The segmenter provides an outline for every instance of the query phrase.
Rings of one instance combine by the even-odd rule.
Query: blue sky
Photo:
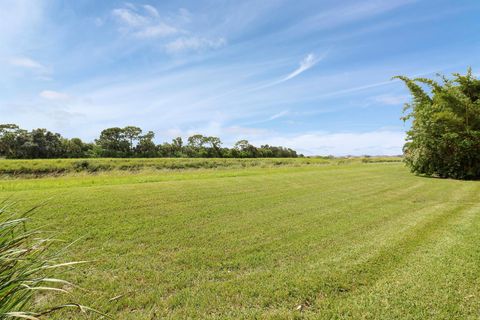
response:
[[[365,154],[400,154],[406,127],[400,120],[402,105],[410,99],[401,82],[390,80],[393,75],[433,76],[437,73],[464,72],[469,65],[478,73],[480,69],[480,0],[350,0],[250,1],[150,0],[129,2],[109,0],[0,0],[0,122],[18,124],[26,128],[45,127],[68,136],[92,140],[106,127],[136,125],[155,132],[159,142],[196,133],[220,136],[227,146],[244,137],[258,145],[265,143],[292,147],[306,154],[360,155]]]

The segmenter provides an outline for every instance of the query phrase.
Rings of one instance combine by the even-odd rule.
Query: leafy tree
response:
[[[440,82],[431,79],[421,78],[412,79],[402,76],[395,77],[405,82],[413,97],[412,103],[405,105],[403,121],[411,121],[411,127],[407,134],[407,142],[404,147],[405,160],[411,171],[415,173],[446,178],[469,179],[475,179],[480,178],[480,80],[474,77],[470,68],[465,76],[455,73],[451,80],[441,75]]]
[[[236,152],[235,153],[236,157],[247,158],[255,158],[259,156],[258,149],[254,146],[250,144],[247,140],[239,140],[239,141],[235,143],[234,148]]]
[[[189,156],[194,157],[206,157],[207,155],[207,151],[205,147],[205,145],[207,142],[207,137],[204,136],[200,134],[196,134],[194,135],[189,137],[188,140],[188,146],[187,152]]]
[[[205,137],[204,140],[206,143],[210,145],[209,152],[209,157],[220,157],[222,156],[221,147],[222,143],[220,138],[212,136],[208,136],[210,137]]]
[[[82,140],[78,138],[74,138],[70,139],[62,138],[62,157],[69,158],[81,158],[88,157],[89,153],[92,148],[92,146],[93,145],[84,143]]]
[[[177,137],[177,138],[172,139],[172,145],[174,145],[177,149],[181,150],[183,146],[183,141],[181,137]]]
[[[147,132],[147,133],[139,137],[139,141],[136,147],[136,154],[143,157],[155,157],[157,154],[157,148],[153,140],[155,136],[154,132],[150,131]]]
[[[131,141],[126,137],[124,129],[118,127],[114,127],[103,130],[100,135],[99,139],[96,140],[96,143],[102,147],[103,151],[103,156],[112,157],[120,157],[128,155],[131,149]]]
[[[170,156],[177,157],[181,157],[184,155],[184,151],[183,140],[181,137],[177,137],[172,140],[171,146],[172,150],[172,155]]]
[[[129,141],[130,149],[130,153],[133,154],[135,145],[134,142],[136,142],[140,140],[142,132],[142,129],[138,127],[134,126],[128,126],[124,128],[123,129],[123,133],[125,138]]]
[[[61,136],[57,133],[53,133],[45,129],[35,129],[30,132],[20,129],[13,129],[16,131],[10,131],[2,136],[2,140],[5,147],[6,157],[11,158],[22,158],[26,159],[41,158],[57,158],[63,156],[62,147],[62,143]]]
[[[204,145],[206,142],[206,137],[200,134],[196,134],[194,135],[189,137],[188,140],[188,145],[191,147],[198,149],[204,147]]]
[[[12,124],[4,124],[0,126],[0,156],[6,157],[10,157],[14,154],[15,144],[16,137],[20,129],[18,125]]]

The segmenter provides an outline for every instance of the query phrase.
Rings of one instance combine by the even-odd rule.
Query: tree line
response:
[[[43,128],[34,129],[30,131],[21,128],[14,124],[2,124],[0,128],[0,157],[11,159],[38,159],[61,158],[95,158],[102,157],[125,158],[179,157],[206,158],[262,158],[266,157],[281,158],[299,157],[296,151],[289,148],[278,146],[263,145],[259,147],[254,146],[246,140],[239,140],[232,148],[222,147],[222,140],[217,137],[198,134],[189,137],[185,143],[181,137],[175,138],[170,142],[159,144],[154,143],[155,133],[150,131],[144,133],[140,127],[132,126],[107,128],[101,132],[99,137],[92,142],[87,143],[78,138],[67,138]]]

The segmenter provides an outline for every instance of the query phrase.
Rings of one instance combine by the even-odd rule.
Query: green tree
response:
[[[413,97],[411,104],[405,104],[403,121],[411,122],[411,127],[407,134],[407,141],[404,147],[404,155],[406,163],[414,173],[447,178],[468,179],[475,179],[480,178],[480,80],[474,77],[470,68],[465,76],[455,73],[451,79],[441,76],[439,82],[431,79],[423,78],[412,79],[402,76],[395,77],[405,82]]]
[[[236,155],[237,157],[246,158],[254,158],[258,157],[258,149],[254,146],[250,144],[247,140],[240,140],[235,143],[234,148],[236,151]]]
[[[62,157],[69,158],[83,158],[88,156],[90,150],[91,150],[92,146],[83,142],[80,138],[74,138],[70,139],[62,138]]]
[[[20,129],[18,125],[12,124],[2,124],[0,127],[0,156],[6,157],[10,157],[14,154],[15,150],[15,141]]]
[[[204,138],[205,144],[206,142],[209,146],[209,150],[208,151],[209,157],[220,157],[222,156],[222,152],[221,147],[222,143],[220,138],[212,136],[210,136]]]
[[[184,151],[183,140],[181,137],[177,137],[173,139],[172,140],[171,146],[172,150],[172,155],[170,156],[176,157],[180,157],[184,156]]]
[[[139,137],[139,141],[137,145],[135,150],[137,155],[144,157],[155,157],[157,154],[157,148],[153,140],[155,136],[154,132],[150,131],[147,132],[147,133]]]
[[[138,127],[134,126],[127,126],[123,128],[123,132],[124,136],[129,142],[130,150],[130,154],[133,154],[134,152],[135,147],[135,143],[140,140],[142,133],[142,129]]]
[[[205,145],[207,142],[207,137],[204,136],[200,134],[196,134],[191,136],[188,138],[188,146],[187,152],[190,157],[207,157],[208,154]]]
[[[131,144],[125,135],[124,129],[117,127],[112,128],[104,129],[101,133],[99,138],[96,141],[97,144],[102,147],[103,151],[102,155],[108,157],[123,157],[129,154],[131,148]]]
[[[33,159],[36,158],[57,158],[63,156],[62,147],[62,138],[60,134],[51,132],[45,129],[35,129],[30,132],[23,130],[17,130],[16,133],[13,145],[14,151],[12,157],[17,158]]]

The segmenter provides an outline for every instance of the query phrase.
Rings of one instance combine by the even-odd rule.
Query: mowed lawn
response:
[[[479,319],[480,312],[480,182],[433,179],[414,176],[400,163],[355,163],[339,165],[209,170],[191,170],[176,172],[110,173],[35,179],[14,179],[0,181],[0,197],[20,201],[18,206],[25,208],[47,201],[34,217],[34,224],[55,232],[55,237],[70,241],[79,239],[66,253],[65,260],[94,260],[94,262],[65,271],[62,275],[86,290],[76,288],[71,295],[55,298],[50,296],[38,298],[38,304],[75,301],[109,313],[115,319],[294,319]],[[98,318],[73,312],[56,314],[57,319]]]

